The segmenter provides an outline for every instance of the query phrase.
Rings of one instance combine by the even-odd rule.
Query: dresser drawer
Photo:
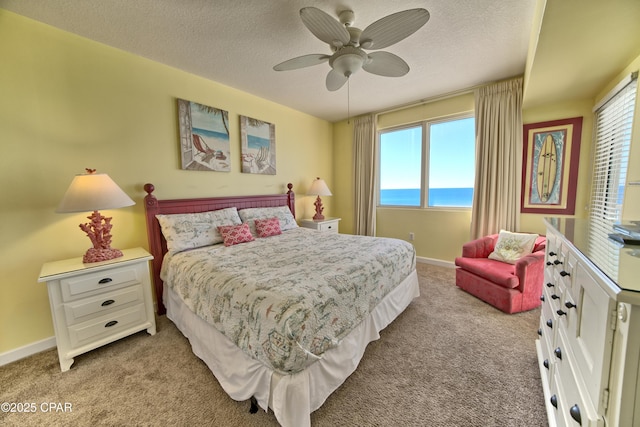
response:
[[[72,347],[77,347],[90,344],[100,339],[110,337],[125,329],[148,323],[146,316],[144,303],[135,306],[127,308],[78,324],[69,326],[68,330]]]
[[[565,398],[566,394],[562,383],[559,377],[559,373],[554,370],[550,386],[550,397],[549,402],[553,408],[552,414],[554,418],[549,420],[549,426],[564,427],[570,426],[569,421],[566,417],[568,414],[567,412]]]
[[[584,267],[580,265],[576,270],[575,280],[579,288],[575,303],[576,307],[571,309],[576,321],[566,330],[568,343],[573,349],[576,362],[576,368],[584,379],[587,390],[594,404],[599,405],[602,390],[607,387],[610,365],[615,322],[615,303]]]
[[[63,302],[71,301],[119,288],[132,285],[137,283],[141,283],[141,269],[134,266],[125,266],[127,267],[113,268],[108,270],[71,277],[61,280],[61,289]]]
[[[111,312],[116,311],[127,305],[132,305],[144,302],[143,290],[141,285],[135,285],[126,288],[75,301],[64,304],[64,307],[67,324],[70,325],[88,320],[92,317]]]
[[[551,378],[554,368],[553,352],[554,338],[554,332],[546,326],[545,322],[541,319],[540,330],[541,334],[539,340],[539,364],[545,368],[540,371],[545,373],[546,377],[545,379],[547,383],[551,383]]]
[[[584,390],[584,384],[579,384],[578,377],[587,380],[576,371],[572,355],[562,332],[558,337],[558,346],[562,351],[562,358],[557,360],[554,374],[556,374],[562,389],[558,394],[561,401],[561,405],[558,409],[566,421],[567,425],[572,426],[590,426],[594,427],[598,426],[598,419],[595,408],[590,396]],[[580,425],[577,420],[581,421]]]

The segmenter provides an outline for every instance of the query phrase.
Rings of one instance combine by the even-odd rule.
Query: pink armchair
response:
[[[541,297],[544,278],[544,264],[546,241],[544,236],[537,237],[532,253],[521,258],[514,264],[510,264],[487,258],[493,250],[499,235],[495,234],[471,241],[463,245],[462,256],[455,259],[456,271],[456,285],[462,289],[506,313],[510,314],[533,309],[541,305]]]

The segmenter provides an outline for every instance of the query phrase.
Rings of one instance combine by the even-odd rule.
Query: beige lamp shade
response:
[[[309,195],[322,196],[331,196],[332,194],[324,180],[317,177],[313,182],[308,192]]]
[[[111,222],[112,218],[103,216],[97,211],[105,209],[114,209],[134,205],[135,203],[127,194],[123,192],[113,180],[107,174],[96,174],[94,169],[86,169],[88,173],[76,175],[72,181],[56,211],[60,213],[69,213],[94,211],[88,218],[90,222],[78,225],[80,229],[85,232],[93,244],[92,248],[88,249],[83,258],[84,263],[102,262],[120,257],[124,254],[118,249],[111,248],[111,230],[113,226]]]
[[[99,173],[77,174],[73,179],[62,200],[56,210],[59,213],[86,212],[99,210],[120,208],[136,204],[107,174]]]

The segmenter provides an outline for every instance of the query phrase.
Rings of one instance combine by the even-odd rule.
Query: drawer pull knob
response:
[[[554,264],[550,261],[547,261],[546,264],[547,266],[551,266]]]
[[[537,332],[539,336],[542,336],[543,333],[541,328],[539,328]]]
[[[559,359],[562,360],[562,352],[560,347],[559,347],[554,350],[554,352],[555,356]]]
[[[546,358],[543,362],[543,366],[547,369],[549,369],[549,360],[547,359]]]
[[[553,328],[553,323],[552,319],[548,319],[546,323],[546,324],[549,328]]]
[[[111,299],[109,300],[107,300],[102,303],[101,306],[108,306],[114,303],[116,301]]]
[[[555,286],[554,283],[550,282],[549,282],[545,284],[547,285],[546,286],[550,288]]]
[[[557,396],[554,394],[550,399],[551,404],[557,409],[558,404],[557,401]]]
[[[549,256],[556,256],[557,254],[555,252],[551,251],[549,252]]]
[[[568,314],[566,312],[560,309],[558,311],[557,309],[557,314],[560,316]]]
[[[104,284],[112,282],[112,279],[110,278],[105,278],[101,279],[98,283],[100,284]]]
[[[572,418],[581,425],[581,418],[580,409],[578,405],[576,404],[570,408],[570,411],[569,411]]]
[[[574,308],[578,307],[576,305],[570,302],[566,302],[565,305],[568,309]]]
[[[559,274],[563,277],[570,276],[570,273],[569,273],[565,271],[561,271]]]
[[[543,303],[545,301],[545,297],[546,296],[542,295],[541,294],[540,299]]]
[[[109,321],[109,322],[105,324],[105,328],[111,327],[116,325],[119,322],[114,320],[113,321]]]
[[[556,300],[560,298],[558,295],[554,294],[550,297],[555,300]]]
[[[560,265],[564,263],[559,260],[555,260],[553,263],[553,264],[558,265]]]

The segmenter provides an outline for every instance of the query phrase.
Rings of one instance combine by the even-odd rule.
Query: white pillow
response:
[[[521,233],[517,233],[501,230],[494,248],[493,252],[489,254],[488,258],[508,263],[513,264],[519,259],[531,253],[532,253],[538,234]]]
[[[189,249],[216,244],[223,242],[223,238],[218,230],[218,226],[229,225],[238,225],[242,223],[236,207],[232,207],[219,210],[197,213],[162,215],[156,215],[167,243],[168,251],[174,253]]]
[[[243,223],[248,223],[248,224],[253,235],[256,235],[255,219],[266,219],[275,217],[279,219],[281,232],[299,227],[288,206],[281,206],[279,207],[249,208],[239,210],[238,213]]]

